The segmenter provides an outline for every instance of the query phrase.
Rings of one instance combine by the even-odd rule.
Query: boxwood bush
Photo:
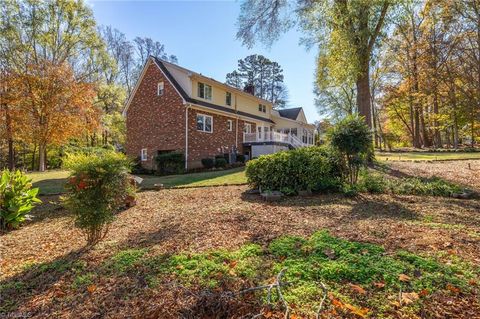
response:
[[[261,156],[257,159],[247,162],[246,169],[246,175],[249,183],[252,187],[259,188],[263,190],[273,190],[292,189],[296,192],[303,190],[321,191],[322,190],[337,190],[341,185],[341,171],[339,166],[338,157],[331,148],[324,147],[308,147]]]
[[[216,157],[215,162],[215,167],[218,168],[225,168],[227,165],[227,160],[225,158],[221,157]]]
[[[180,174],[184,172],[185,166],[185,157],[183,153],[179,152],[168,152],[170,153],[165,153],[157,155],[155,159],[157,163],[157,173],[161,175],[174,174]]]
[[[203,158],[201,161],[201,162],[204,167],[204,168],[209,169],[213,168],[215,165],[215,160],[212,158]]]

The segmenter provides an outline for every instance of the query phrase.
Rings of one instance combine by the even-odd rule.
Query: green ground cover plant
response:
[[[373,193],[389,193],[405,195],[436,196],[449,197],[454,194],[458,194],[469,190],[464,187],[435,176],[429,178],[421,177],[388,178],[380,171],[366,169],[361,172],[358,187],[358,191]]]
[[[220,249],[196,253],[183,252],[171,255],[157,255],[146,249],[127,249],[118,252],[105,261],[102,267],[92,269],[84,265],[76,267],[74,263],[61,263],[53,268],[60,272],[72,271],[76,274],[71,284],[74,289],[86,289],[101,277],[114,277],[121,281],[123,276],[130,276],[146,278],[147,285],[152,289],[163,280],[174,280],[186,287],[202,287],[206,289],[230,289],[232,293],[259,286],[271,284],[281,269],[286,269],[283,281],[290,283],[282,288],[282,294],[294,313],[298,315],[313,315],[324,292],[320,283],[324,283],[328,291],[328,299],[326,303],[325,312],[335,309],[338,313],[382,316],[395,306],[390,297],[395,301],[404,293],[406,305],[414,313],[427,296],[437,291],[461,291],[467,295],[472,288],[470,283],[479,278],[479,270],[472,265],[456,257],[445,254],[420,255],[405,251],[387,252],[382,246],[346,240],[332,236],[329,232],[321,230],[316,232],[309,237],[287,236],[278,237],[262,248],[259,244],[246,244],[235,250]],[[256,297],[263,303],[267,303],[267,291],[263,289],[255,290]],[[274,307],[281,307],[277,294],[273,291],[271,300]],[[41,265],[33,267],[43,272],[49,270]],[[14,287],[3,287],[4,293]]]

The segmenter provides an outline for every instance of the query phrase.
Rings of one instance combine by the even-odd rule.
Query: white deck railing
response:
[[[280,142],[289,144],[296,148],[301,147],[307,146],[311,146],[311,144],[307,144],[302,142],[297,136],[290,134],[281,133],[273,131],[268,132],[254,133],[244,133],[244,140],[243,138],[244,143],[265,142]]]

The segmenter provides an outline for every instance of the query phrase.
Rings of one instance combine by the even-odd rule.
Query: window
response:
[[[157,86],[157,96],[162,96],[164,92],[164,82],[159,82]]]
[[[231,120],[227,120],[227,129],[228,131],[232,131],[233,129],[233,121]]]
[[[245,123],[244,126],[244,132],[247,133],[251,133],[252,129],[252,127],[250,123]]]
[[[209,100],[213,99],[212,98],[212,87],[209,85],[199,82],[198,85],[198,97]]]
[[[213,120],[212,116],[205,115],[201,114],[198,114],[197,117],[197,129],[198,131],[207,132],[211,133],[213,130]]]
[[[314,144],[313,141],[314,138],[312,137],[314,136],[311,132],[308,137],[308,143],[312,145]]]
[[[259,104],[258,109],[260,112],[266,113],[266,106],[262,104]]]
[[[298,136],[297,132],[297,128],[291,128],[290,131],[291,134],[297,136]]]
[[[302,140],[302,142],[306,144],[308,140],[308,135],[306,134],[308,134],[306,129],[303,129]]]
[[[148,159],[147,149],[145,148],[143,149],[141,149],[141,161],[147,161]]]
[[[226,105],[231,106],[231,101],[232,103],[231,98],[231,94],[230,92],[226,92]]]

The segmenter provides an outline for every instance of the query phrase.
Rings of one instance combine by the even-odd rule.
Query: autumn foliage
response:
[[[39,147],[40,165],[40,170],[45,170],[45,164],[44,151],[49,144],[60,145],[75,137],[80,137],[98,126],[100,113],[93,105],[93,100],[95,96],[95,88],[92,84],[76,79],[72,69],[67,63],[57,65],[45,60],[40,64],[29,64],[25,73],[19,75],[20,80],[23,85],[22,89],[24,97],[20,103],[20,108],[26,121],[23,130],[25,138],[32,137],[32,143],[37,143]]]

